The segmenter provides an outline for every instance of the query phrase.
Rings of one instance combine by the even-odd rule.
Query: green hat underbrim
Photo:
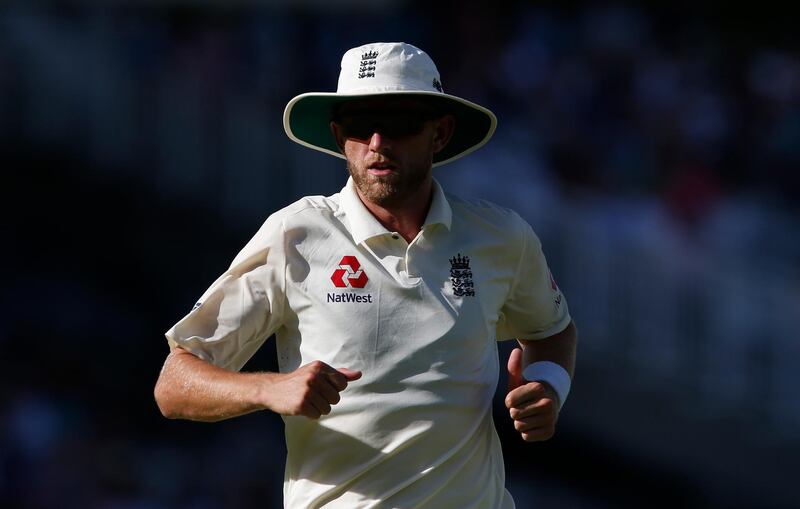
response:
[[[393,91],[382,93],[356,94],[349,95],[334,93],[309,93],[298,95],[288,103],[284,112],[284,129],[291,140],[303,145],[344,159],[329,128],[335,109],[341,104],[355,99],[387,95],[422,96],[435,100],[443,110],[453,115],[455,119],[455,130],[449,143],[433,157],[433,167],[451,162],[477,149],[486,143],[494,133],[497,121],[495,115],[489,110],[469,101],[443,93],[411,91]]]

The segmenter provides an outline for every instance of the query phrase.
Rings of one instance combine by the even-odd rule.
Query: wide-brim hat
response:
[[[455,118],[455,128],[452,138],[444,148],[433,156],[433,166],[441,165],[455,160],[479,148],[490,139],[496,128],[496,117],[490,110],[467,100],[444,93],[439,73],[434,63],[426,53],[412,45],[404,43],[372,43],[348,50],[343,56],[336,93],[326,92],[304,93],[293,98],[286,106],[283,117],[285,130],[290,139],[304,146],[339,157],[344,158],[330,130],[330,124],[337,106],[355,99],[385,95],[420,96],[436,103],[437,109],[452,114]]]

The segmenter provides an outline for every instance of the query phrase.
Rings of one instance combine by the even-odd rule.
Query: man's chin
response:
[[[352,171],[350,173],[359,192],[363,199],[382,207],[386,207],[390,208],[401,204],[408,198],[408,188],[409,182],[403,182],[401,175],[393,171],[383,175],[378,175],[366,172],[354,175]]]
[[[366,199],[375,204],[382,206],[389,206],[398,202],[398,192],[394,187],[388,186],[371,186],[367,189],[362,191],[362,193]]]

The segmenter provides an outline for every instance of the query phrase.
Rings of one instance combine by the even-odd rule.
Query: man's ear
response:
[[[445,147],[452,137],[455,129],[455,119],[453,115],[449,114],[442,117],[436,121],[437,123],[434,134],[434,146],[433,144],[434,153],[438,153]]]
[[[338,124],[331,120],[330,125],[330,130],[341,153],[344,154],[344,143],[345,139]]]

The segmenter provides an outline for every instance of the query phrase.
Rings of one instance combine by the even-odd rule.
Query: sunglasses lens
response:
[[[411,113],[407,112],[366,112],[357,114],[343,116],[339,122],[346,137],[358,139],[368,139],[376,132],[389,138],[401,138],[419,134],[423,129],[426,122],[434,116],[418,112]]]
[[[375,123],[373,119],[361,116],[350,117],[343,120],[342,125],[345,134],[348,138],[365,139],[371,137]]]

